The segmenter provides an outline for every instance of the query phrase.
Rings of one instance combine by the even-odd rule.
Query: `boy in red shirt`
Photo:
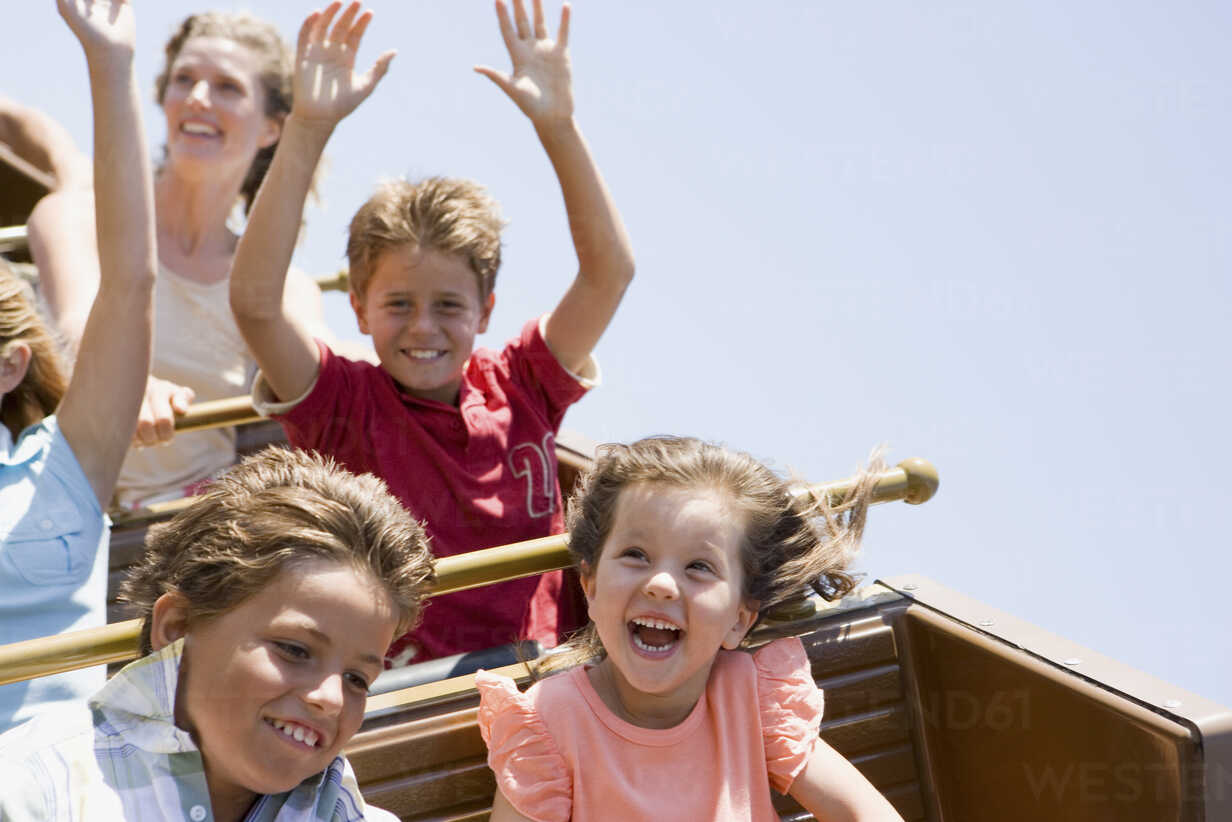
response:
[[[236,253],[231,276],[231,300],[237,323],[263,373],[253,389],[259,407],[280,419],[292,444],[331,454],[353,472],[374,472],[427,527],[437,557],[558,533],[564,530],[553,439],[565,411],[598,378],[591,352],[614,313],[633,274],[632,252],[623,225],[574,119],[567,40],[570,12],[565,4],[555,42],[548,37],[541,0],[534,0],[533,22],[522,0],[514,0],[512,18],[502,0],[497,0],[497,16],[514,68],[509,75],[478,66],[530,119],[560,181],[579,265],[576,278],[552,313],[530,323],[502,351],[472,350],[475,335],[485,330],[494,304],[493,283],[500,259],[497,205],[473,182],[437,178],[383,186],[354,216],[349,243],[351,303],[363,332],[372,336],[380,367],[339,357],[311,337],[283,305],[283,288],[313,171],[334,127],[375,89],[394,54],[386,52],[366,74],[354,73],[355,53],[372,14],[355,1],[338,17],[339,2],[307,17],[299,35],[293,109],[283,125],[281,141]],[[522,636],[555,645],[558,633],[579,623],[559,572],[435,599],[418,630],[395,642],[391,655],[396,664],[498,645]]]

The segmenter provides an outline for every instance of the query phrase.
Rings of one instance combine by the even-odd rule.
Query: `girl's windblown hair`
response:
[[[757,604],[759,618],[772,608],[812,587],[828,599],[840,597],[854,588],[855,580],[846,570],[857,553],[877,476],[884,468],[877,454],[860,474],[843,500],[833,504],[822,495],[799,490],[750,455],[692,438],[653,437],[627,445],[604,445],[594,467],[580,479],[570,501],[567,519],[571,552],[582,575],[593,574],[612,526],[620,493],[628,486],[640,483],[718,492],[744,523],[745,533],[741,552],[745,598]],[[569,645],[581,653],[564,653],[570,663],[604,654],[591,627]]]
[[[41,318],[28,295],[26,285],[4,266],[0,266],[0,359],[7,357],[16,343],[23,343],[30,348],[30,358],[25,377],[21,383],[5,394],[0,409],[0,417],[15,441],[23,430],[55,412],[67,387],[67,377],[58,342]]]

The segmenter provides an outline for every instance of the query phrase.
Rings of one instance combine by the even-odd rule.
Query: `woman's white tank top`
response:
[[[209,285],[187,280],[161,264],[155,290],[155,322],[152,375],[195,390],[195,403],[247,394],[255,367],[232,316],[229,301],[229,278]],[[168,445],[132,448],[125,459],[117,485],[116,500],[122,507],[133,508],[161,500],[182,496],[188,488],[232,465],[235,458],[235,429],[221,428],[176,435]]]

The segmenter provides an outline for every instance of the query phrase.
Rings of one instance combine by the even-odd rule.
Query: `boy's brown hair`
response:
[[[424,529],[388,491],[383,481],[369,474],[354,475],[338,466],[332,459],[311,452],[271,447],[249,458],[210,485],[194,503],[165,524],[153,526],[147,536],[144,556],[122,585],[120,595],[142,618],[141,652],[150,653],[153,605],[162,594],[175,591],[190,601],[191,620],[208,620],[227,612],[267,586],[281,572],[301,561],[323,559],[346,563],[374,578],[389,594],[399,615],[398,636],[417,623],[423,599],[435,575]]]
[[[481,303],[492,293],[500,261],[500,233],[504,225],[498,204],[481,185],[470,180],[440,177],[430,177],[415,183],[401,179],[384,183],[357,212],[350,223],[347,249],[350,289],[357,298],[364,298],[373,267],[380,254],[392,248],[407,246],[463,256],[477,279]]]

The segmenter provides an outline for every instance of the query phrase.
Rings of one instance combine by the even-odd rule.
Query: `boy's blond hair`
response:
[[[434,571],[425,530],[388,491],[383,481],[369,474],[353,475],[330,459],[312,452],[272,447],[248,459],[211,484],[190,506],[165,524],[153,526],[147,535],[144,556],[122,585],[120,595],[142,618],[142,653],[150,653],[153,605],[162,594],[175,591],[188,599],[192,621],[206,621],[226,613],[268,586],[278,574],[304,561],[323,559],[347,564],[377,581],[393,600],[399,621],[397,635],[415,626]]]
[[[500,233],[505,224],[496,201],[476,182],[458,178],[430,177],[415,183],[401,179],[383,183],[351,220],[347,248],[350,290],[360,299],[364,298],[373,267],[380,254],[392,248],[407,246],[463,256],[476,277],[481,302],[492,293],[500,261]]]

